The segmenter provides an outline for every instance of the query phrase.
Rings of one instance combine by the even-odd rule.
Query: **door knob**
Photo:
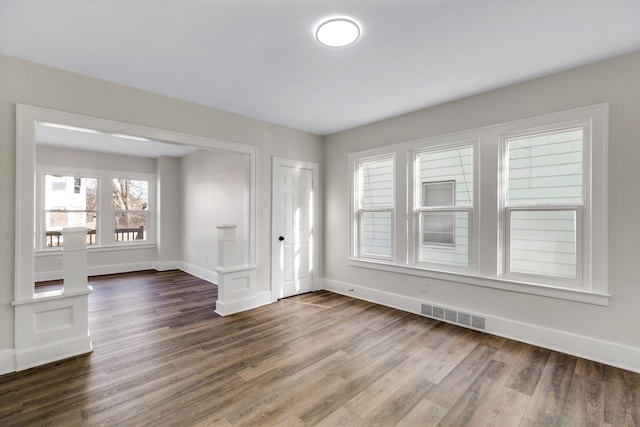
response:
[[[284,241],[286,239],[282,236],[279,236],[278,240],[280,241]]]

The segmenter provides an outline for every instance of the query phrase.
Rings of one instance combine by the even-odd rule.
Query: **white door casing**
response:
[[[273,300],[307,292],[314,291],[314,278],[318,276],[314,270],[317,266],[317,247],[314,236],[317,229],[317,216],[315,210],[317,209],[318,165],[314,163],[296,161],[274,157],[273,161],[272,243],[272,286]]]

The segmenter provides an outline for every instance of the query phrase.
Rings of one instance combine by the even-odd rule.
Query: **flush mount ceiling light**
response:
[[[358,38],[360,34],[360,28],[354,21],[344,18],[336,18],[324,22],[316,29],[316,39],[322,44],[329,47],[342,47],[347,46],[355,42]]]

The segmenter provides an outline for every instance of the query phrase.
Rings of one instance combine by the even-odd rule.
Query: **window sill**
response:
[[[610,295],[579,290],[509,280],[476,276],[468,274],[444,272],[413,266],[404,266],[371,260],[349,259],[349,265],[353,267],[366,268],[402,274],[428,278],[496,289],[512,292],[528,294],[572,301],[577,302],[603,306],[608,306]]]
[[[146,243],[116,244],[112,245],[92,246],[87,247],[87,253],[112,252],[128,250],[152,249],[156,248],[156,242],[148,242]],[[52,248],[33,251],[36,257],[59,256],[63,253],[63,248]]]

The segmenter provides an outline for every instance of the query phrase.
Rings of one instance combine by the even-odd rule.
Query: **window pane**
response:
[[[116,210],[147,210],[149,200],[148,189],[149,185],[148,181],[142,180],[118,179],[113,179],[113,208]]]
[[[429,244],[455,246],[455,214],[452,212],[426,212],[421,215],[422,225],[422,244]]]
[[[532,135],[508,139],[508,205],[517,206],[541,204],[567,204],[582,203],[583,139],[583,128],[552,133]]]
[[[441,264],[462,267],[467,267],[469,262],[469,212],[420,212],[420,228],[419,261],[423,262]]]
[[[118,242],[140,240],[146,240],[146,234],[148,229],[147,224],[147,212],[138,211],[140,212],[115,212],[115,233],[114,240]]]
[[[446,150],[423,153],[417,156],[418,180],[418,198],[422,207],[435,206],[471,206],[473,201],[473,148],[469,147],[455,148]],[[453,202],[448,201],[453,197]],[[449,192],[453,191],[453,196]]]
[[[97,192],[97,184],[98,180],[95,178],[87,178],[81,177],[45,175],[45,210],[50,210],[54,209],[59,210],[96,210]]]
[[[510,272],[531,274],[563,278],[576,278],[577,257],[576,252],[576,212],[572,210],[520,210],[511,212],[510,219]]]
[[[450,206],[454,206],[455,192],[455,181],[445,181],[441,182],[427,182],[423,183],[423,201],[422,206],[427,207]]]
[[[87,245],[92,245],[96,244],[96,212],[90,212],[49,211],[45,211],[45,247],[63,247],[62,229],[65,227],[84,227],[88,229],[87,234]]]
[[[387,211],[377,212],[370,212],[366,211],[361,213],[360,224],[360,251],[361,255],[366,255],[382,257],[391,257],[392,253],[391,231],[392,229],[392,213]]]
[[[62,228],[67,227],[84,227],[88,229],[87,236],[87,245],[96,244],[96,214],[98,179],[94,178],[67,176],[60,176],[45,174],[44,219],[45,247],[63,247]]]
[[[394,158],[389,158],[379,160],[367,161],[360,164],[361,208],[381,207],[390,207],[394,206]]]

